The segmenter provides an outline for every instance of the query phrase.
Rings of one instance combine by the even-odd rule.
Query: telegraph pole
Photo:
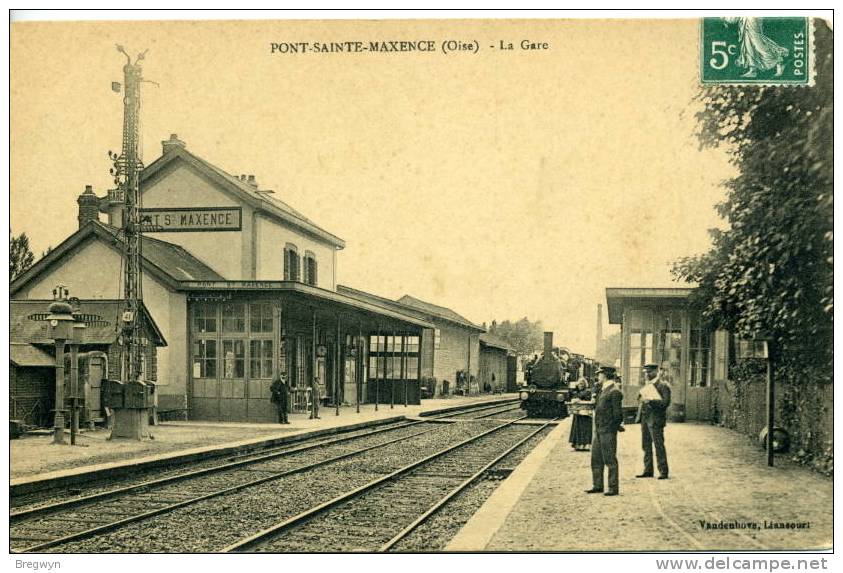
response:
[[[144,80],[140,63],[144,58],[146,51],[137,55],[134,62],[123,46],[117,45],[117,50],[125,56],[123,94],[124,113],[121,155],[108,152],[115,164],[111,172],[123,200],[122,216],[123,252],[123,308],[121,316],[121,379],[123,383],[124,402],[115,408],[115,423],[111,437],[127,437],[137,439],[148,437],[148,408],[151,404],[151,389],[143,381],[143,363],[144,341],[141,335],[142,277],[141,254],[142,224],[139,207],[139,177],[143,167],[140,157],[140,132],[141,84]],[[112,86],[113,90],[119,92],[121,87],[116,81]],[[134,398],[142,392],[142,397]]]
[[[140,375],[142,346],[140,339],[139,309],[142,299],[142,285],[140,255],[141,227],[139,212],[139,177],[142,167],[139,155],[139,127],[141,98],[140,85],[143,80],[141,62],[146,52],[140,53],[133,64],[130,56],[122,46],[118,45],[117,50],[125,56],[127,61],[123,68],[124,76],[124,112],[121,156],[110,154],[115,161],[115,168],[111,171],[115,176],[115,181],[123,196],[122,218],[124,239],[124,281],[122,324],[121,366],[124,382],[138,382]]]

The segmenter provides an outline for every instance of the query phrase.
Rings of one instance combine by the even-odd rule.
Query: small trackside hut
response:
[[[32,316],[45,312],[52,300],[10,300],[10,419],[19,420],[28,425],[47,427],[51,424],[56,395],[55,348],[48,323],[42,320],[33,320]],[[87,424],[100,423],[105,421],[101,390],[104,379],[120,379],[121,372],[118,324],[123,308],[120,300],[74,300],[76,312],[102,318],[83,329],[78,348],[79,356],[81,422]],[[141,371],[144,379],[154,383],[158,378],[158,350],[167,344],[160,330],[144,307],[141,318],[141,332],[144,349],[141,355]],[[65,397],[70,399],[71,355],[68,349],[65,353]]]
[[[726,331],[713,331],[706,329],[700,316],[688,304],[693,288],[606,288],[609,323],[621,326],[621,376],[625,410],[629,416],[637,409],[638,393],[645,382],[643,366],[649,363],[660,364],[660,378],[672,386],[671,418],[676,421],[692,420],[709,421],[712,415],[712,388],[716,380],[725,380],[727,375],[729,335]]]

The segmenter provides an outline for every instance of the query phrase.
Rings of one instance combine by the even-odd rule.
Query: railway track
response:
[[[444,426],[427,424],[423,421],[407,421],[367,431],[278,448],[226,458],[224,463],[132,484],[12,512],[10,516],[10,538],[12,550],[22,552],[45,551],[106,534],[124,527],[214,499],[227,496],[305,472],[311,472],[330,464],[335,464],[378,450],[402,445],[404,441],[441,430]],[[469,409],[487,411],[489,407]],[[435,419],[449,415],[442,414],[430,418]]]
[[[552,423],[548,421],[539,427],[515,425],[516,420],[504,422],[360,486],[225,547],[222,551],[241,552],[390,551],[457,496],[479,480],[505,458]]]
[[[84,487],[74,486],[61,486],[18,495],[13,494],[10,500],[11,515],[13,519],[35,512],[69,508],[78,503],[84,503],[110,495],[125,493],[133,487],[142,487],[159,484],[163,478],[181,479],[199,475],[203,472],[224,469],[229,462],[253,459],[259,459],[262,455],[292,453],[307,448],[317,448],[370,435],[376,433],[413,425],[419,425],[419,421],[402,420],[377,426],[347,431],[328,437],[304,437],[300,440],[276,446],[264,447],[257,447],[253,450],[231,455],[225,455],[200,461],[184,462],[141,471],[136,474],[114,478],[101,479],[88,483]],[[500,404],[469,406],[459,410],[457,414],[478,412],[483,413],[492,408],[500,408]],[[428,420],[437,420],[454,415],[449,412],[434,415],[424,418]]]
[[[520,410],[520,402],[508,402],[504,404],[496,404],[470,411],[464,412],[459,412],[451,414],[443,414],[437,417],[437,419],[458,420],[471,420],[491,418],[503,414],[511,412],[516,412]]]

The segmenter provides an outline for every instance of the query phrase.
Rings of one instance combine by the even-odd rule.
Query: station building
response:
[[[483,327],[475,324],[449,308],[433,304],[408,295],[393,300],[339,284],[338,291],[349,296],[411,315],[432,325],[423,338],[420,351],[421,375],[428,387],[428,395],[438,395],[476,393],[482,391],[482,384],[478,381],[481,369],[480,335],[486,331]]]
[[[688,303],[693,288],[606,288],[609,324],[621,325],[621,375],[625,409],[636,409],[639,389],[645,383],[643,364],[656,363],[661,366],[661,378],[669,383],[672,389],[671,417],[675,419],[709,421],[713,413],[713,387],[728,378],[729,352],[729,332],[721,330],[712,331],[705,328],[699,314],[692,309]]]
[[[305,412],[314,399],[326,406],[373,402],[418,404],[423,395],[441,394],[441,388],[425,388],[422,381],[436,378],[465,393],[479,391],[481,328],[448,309],[408,297],[393,301],[337,285],[337,254],[346,244],[258,184],[253,175],[231,175],[189,151],[176,134],[162,142],[162,155],[140,173],[140,199],[144,230],[141,246],[144,304],[167,340],[167,346],[159,348],[155,380],[159,412],[185,413],[190,419],[265,422],[276,420],[268,389],[276,372],[286,372],[291,385],[291,411]],[[109,300],[121,296],[122,232],[122,194],[112,189],[100,197],[89,187],[77,198],[79,229],[9,285],[13,300],[49,300],[56,284],[68,285],[72,295],[84,299]],[[309,381],[317,380],[315,396]]]

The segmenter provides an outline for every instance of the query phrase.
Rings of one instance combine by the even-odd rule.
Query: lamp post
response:
[[[77,319],[78,309],[73,309],[75,312],[73,318],[72,329],[70,341],[70,371],[71,415],[71,445],[75,445],[79,429],[79,382],[78,353],[79,347],[83,340],[83,334],[86,327],[85,323]]]
[[[49,307],[49,313],[46,319],[49,323],[50,334],[54,341],[56,350],[55,358],[56,370],[53,444],[65,445],[64,433],[65,419],[65,394],[64,351],[66,341],[72,337],[74,319],[72,315],[72,309],[68,299],[68,289],[63,285],[58,285],[53,291],[53,301]],[[75,441],[75,435],[71,435],[73,441]]]

